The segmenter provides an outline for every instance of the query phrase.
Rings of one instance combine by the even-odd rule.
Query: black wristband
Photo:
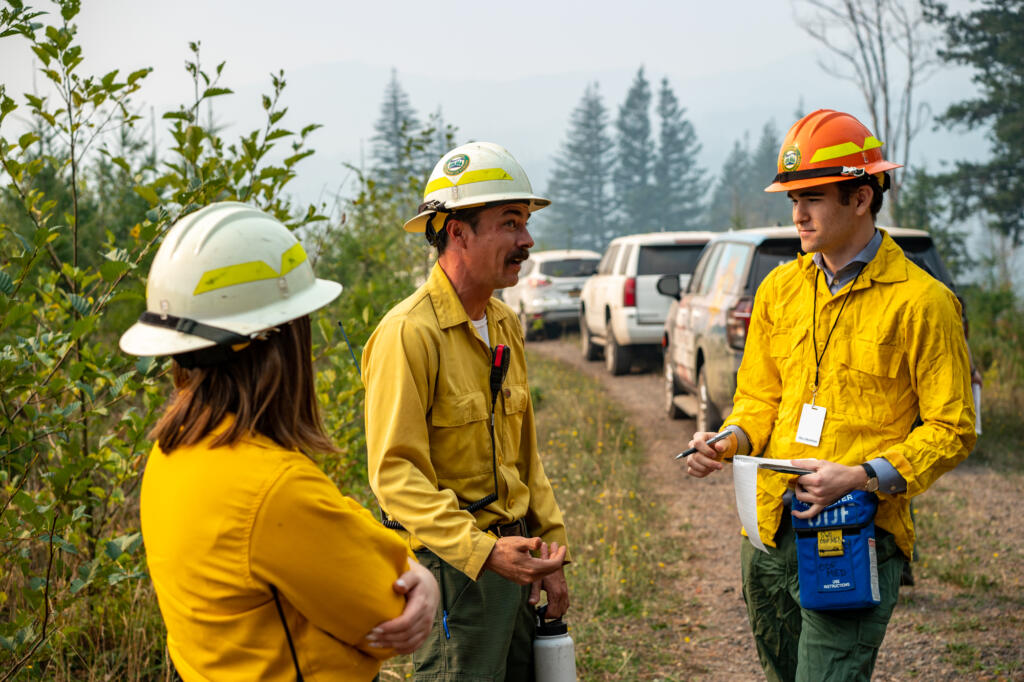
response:
[[[862,463],[861,466],[867,474],[867,480],[863,489],[868,492],[876,492],[878,488],[878,477],[873,467],[867,463]],[[874,485],[872,485],[872,481],[874,481]]]

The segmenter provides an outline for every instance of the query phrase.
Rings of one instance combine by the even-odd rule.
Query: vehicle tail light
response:
[[[531,287],[535,288],[539,288],[550,285],[552,283],[550,279],[545,277],[531,277],[527,279],[527,284]]]
[[[630,277],[625,280],[623,298],[623,307],[636,307],[636,280],[634,277]]]
[[[735,306],[728,313],[726,323],[726,333],[729,346],[738,350],[743,350],[748,332],[753,303],[753,299],[748,296],[739,300]]]

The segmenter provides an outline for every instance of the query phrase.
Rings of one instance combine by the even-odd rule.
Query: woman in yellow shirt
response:
[[[263,212],[240,203],[222,201],[187,216],[171,227],[154,260],[147,285],[147,311],[120,339],[123,351],[142,356],[171,355],[175,392],[152,434],[156,442],[146,467],[141,490],[141,521],[149,568],[167,631],[168,652],[183,680],[371,680],[383,658],[417,649],[430,631],[439,591],[430,573],[409,556],[403,542],[354,501],[345,497],[307,455],[336,450],[324,432],[315,395],[309,314],[333,301],[342,290],[338,283],[316,279],[301,245],[284,225]]]

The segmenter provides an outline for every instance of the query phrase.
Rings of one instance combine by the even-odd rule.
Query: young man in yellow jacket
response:
[[[805,254],[771,272],[757,291],[732,412],[723,426],[734,434],[710,446],[711,433],[697,432],[690,444],[699,451],[688,459],[688,474],[701,478],[722,468],[721,459],[740,454],[789,459],[814,472],[797,477],[765,471],[758,478],[757,500],[760,538],[769,550],[763,554],[744,539],[742,549],[743,589],[761,663],[769,680],[869,680],[897,596],[901,569],[912,553],[914,538],[909,502],[968,455],[976,439],[968,357],[958,301],[945,286],[909,261],[885,231],[874,226],[891,169],[899,167],[881,157],[881,143],[854,116],[821,109],[804,117],[789,130],[779,155],[778,174],[766,191],[786,191],[793,204],[793,217]],[[879,500],[875,519],[878,580],[881,600],[876,607],[850,610],[801,609],[792,517],[807,519],[854,489],[877,493]],[[811,507],[803,512],[791,510],[792,496]]]
[[[547,593],[549,617],[560,616],[568,607],[568,594],[562,567],[567,558],[564,522],[537,452],[532,402],[528,388],[522,332],[514,311],[491,295],[495,289],[515,285],[521,265],[533,243],[526,225],[531,212],[550,203],[534,195],[523,169],[504,148],[489,143],[471,143],[447,152],[433,170],[418,215],[406,223],[405,230],[423,233],[440,254],[425,285],[386,314],[363,352],[369,480],[379,503],[422,563],[433,571],[443,591],[434,634],[414,656],[416,679],[443,680],[483,679],[532,680],[533,605],[538,601],[541,586]],[[507,376],[500,370],[507,358]]]

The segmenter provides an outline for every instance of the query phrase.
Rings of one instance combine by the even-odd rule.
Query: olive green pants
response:
[[[417,560],[432,572],[441,589],[441,603],[429,638],[413,655],[416,681],[479,682],[487,681],[532,682],[534,677],[532,648],[535,628],[532,608],[528,604],[530,587],[517,585],[486,569],[475,582],[430,552],[422,549],[416,552]],[[448,638],[442,621],[443,610],[447,610]]]
[[[900,575],[905,560],[890,533],[876,528],[876,543],[881,603],[873,608],[849,610],[817,611],[802,609],[800,603],[795,535],[787,508],[776,538],[777,548],[768,547],[768,554],[757,550],[743,537],[741,553],[744,597],[761,664],[767,679],[773,682],[812,682],[870,680],[877,656],[898,596]]]

